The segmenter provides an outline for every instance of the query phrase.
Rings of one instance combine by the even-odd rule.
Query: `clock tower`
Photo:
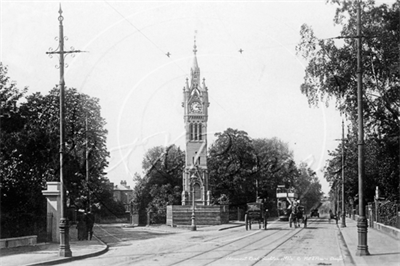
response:
[[[203,205],[209,205],[210,201],[210,193],[208,189],[207,149],[207,131],[208,109],[209,105],[208,96],[208,90],[205,84],[205,78],[200,82],[200,70],[198,66],[196,54],[197,50],[196,41],[193,48],[194,56],[193,65],[190,74],[190,80],[186,78],[186,84],[183,89],[183,100],[182,105],[184,109],[184,118],[186,137],[186,150],[185,167],[183,173],[183,182],[182,205],[188,205],[192,204],[193,200],[198,204]]]

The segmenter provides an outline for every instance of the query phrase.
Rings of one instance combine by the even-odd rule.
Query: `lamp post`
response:
[[[361,51],[362,47],[361,40],[362,36],[361,33],[361,14],[360,0],[357,3],[357,92],[358,114],[358,183],[359,205],[359,217],[357,222],[358,232],[358,243],[356,255],[361,256],[369,255],[368,247],[367,242],[367,220],[365,216],[364,189],[364,185],[363,183],[364,177],[364,141],[363,118],[363,105],[362,72],[362,64]]]
[[[345,175],[344,177],[345,172],[344,171],[345,167],[344,162],[345,164],[344,157],[344,122],[342,119],[342,159],[342,170],[341,168],[342,176],[342,220],[341,227],[346,227],[345,219],[346,215],[345,208],[345,192],[344,190],[345,186],[344,181],[345,183]]]
[[[336,213],[335,212],[336,220],[336,224],[338,224],[339,215],[340,205],[340,185],[339,181],[336,185]]]
[[[259,193],[258,188],[259,190],[258,178],[256,178],[256,201],[258,201],[259,195],[259,194],[258,191]]]
[[[65,88],[64,73],[64,59],[67,54],[71,53],[82,52],[78,50],[64,51],[64,43],[63,26],[62,22],[64,18],[63,19],[61,5],[60,3],[59,15],[60,14],[58,18],[59,22],[59,38],[58,36],[59,45],[58,50],[54,51],[51,48],[50,51],[45,53],[50,55],[50,58],[54,54],[59,54],[60,84],[59,82],[60,92],[60,188],[60,198],[61,202],[60,207],[60,222],[59,226],[60,230],[60,239],[59,256],[64,257],[72,257],[72,254],[69,243],[69,228],[68,219],[66,213],[66,193],[64,181],[64,170],[63,163],[64,165],[65,142],[64,136],[65,132],[64,127],[65,114],[64,93]]]
[[[195,220],[195,192],[194,188],[196,177],[195,173],[193,173],[191,177],[192,195],[192,207],[191,224],[191,231],[195,231],[197,230]]]

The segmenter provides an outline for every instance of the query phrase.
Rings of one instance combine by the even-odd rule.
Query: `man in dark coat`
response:
[[[91,240],[93,235],[93,228],[95,220],[94,215],[89,211],[86,215],[86,221],[87,231],[89,235],[89,240]]]
[[[87,228],[86,219],[85,215],[80,213],[79,215],[78,213],[78,221],[77,225],[78,235],[78,240],[86,240],[87,238]]]

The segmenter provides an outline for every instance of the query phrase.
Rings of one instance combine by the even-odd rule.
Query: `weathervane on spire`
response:
[[[197,51],[196,40],[196,38],[197,30],[195,30],[194,41],[194,50],[193,51],[196,56]]]

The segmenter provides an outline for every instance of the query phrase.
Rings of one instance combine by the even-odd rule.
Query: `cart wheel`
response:
[[[247,214],[245,214],[245,227],[247,231],[248,229],[249,223]]]
[[[251,231],[252,221],[252,220],[250,218],[248,222],[249,222],[249,228]]]

